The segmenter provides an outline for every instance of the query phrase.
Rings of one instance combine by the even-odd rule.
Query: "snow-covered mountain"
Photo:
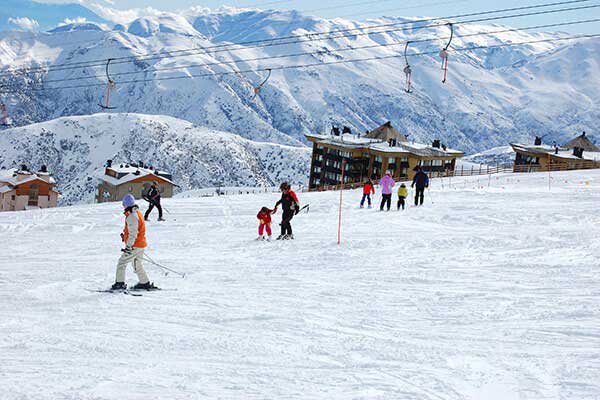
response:
[[[600,40],[564,41],[458,52],[451,52],[448,82],[442,84],[438,55],[412,57],[414,94],[405,93],[402,54],[406,40],[433,38],[440,39],[409,45],[409,52],[435,51],[445,44],[448,27],[434,27],[266,47],[238,46],[238,50],[207,53],[200,52],[184,57],[154,59],[111,65],[111,72],[118,85],[110,101],[118,107],[116,111],[172,116],[215,129],[236,133],[252,140],[299,145],[307,132],[320,131],[333,122],[350,126],[356,131],[371,129],[389,120],[416,140],[426,142],[439,136],[451,146],[472,152],[506,144],[510,141],[530,141],[534,134],[547,134],[548,140],[564,141],[582,130],[593,132],[600,117],[600,74]],[[188,48],[205,48],[219,44],[278,37],[293,34],[358,27],[360,23],[341,19],[329,20],[305,16],[297,12],[242,10],[226,9],[214,12],[198,8],[184,13],[147,16],[109,30],[98,24],[77,24],[33,39],[30,34],[0,33],[0,69],[101,60]],[[73,115],[84,115],[96,112],[105,92],[104,66],[37,74],[3,74],[0,84],[17,92],[4,98],[15,124],[22,125]],[[509,32],[460,38],[469,34],[502,30],[502,25],[456,25],[453,47],[494,45],[562,37],[560,33]],[[265,79],[265,74],[258,71],[235,75],[232,71],[374,57],[399,56],[376,61],[275,71],[258,96],[253,100],[253,88]],[[306,52],[313,54],[265,61],[247,61],[243,60]],[[97,86],[65,90],[54,90],[49,88],[90,83]],[[403,22],[402,17],[371,20],[370,24]],[[356,50],[350,48],[394,43],[390,46]],[[190,76],[208,75],[191,79],[155,80]],[[213,63],[238,60],[234,65]],[[123,83],[131,80],[148,80],[143,82]],[[50,89],[37,92],[31,87]]]
[[[84,117],[66,117],[51,121],[3,131],[0,137],[0,169],[15,167],[24,163],[35,169],[45,164],[58,181],[62,204],[91,201],[98,180],[93,177],[101,175],[106,160],[111,159],[117,162],[141,162],[172,173],[181,190],[220,185],[231,186],[252,186],[273,185],[284,180],[296,183],[306,183],[311,155],[307,147],[293,147],[277,144],[253,142],[234,134],[216,131],[196,126],[191,123],[170,117],[133,114],[98,114]]]

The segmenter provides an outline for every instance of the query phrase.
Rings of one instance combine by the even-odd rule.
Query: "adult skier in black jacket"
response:
[[[148,221],[148,218],[154,207],[158,208],[159,214],[158,221],[164,221],[162,208],[160,202],[161,197],[158,188],[158,182],[154,180],[150,188],[144,196],[144,199],[149,202],[149,207],[144,216],[145,220]]]
[[[424,194],[425,188],[427,188],[429,184],[429,179],[426,173],[420,168],[419,168],[413,179],[411,187],[416,187],[415,200],[415,206],[422,205],[424,200]]]
[[[282,193],[281,199],[276,203],[275,208],[281,205],[282,211],[281,233],[277,240],[294,239],[292,231],[291,222],[294,215],[298,213],[300,208],[298,199],[295,193],[291,189],[290,185],[286,182],[283,182],[280,186]]]

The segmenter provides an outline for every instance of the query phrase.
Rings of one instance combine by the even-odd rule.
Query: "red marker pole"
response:
[[[345,169],[346,161],[342,159],[341,170],[342,170],[341,175],[340,197],[339,208],[338,230],[338,245],[342,244],[341,243],[341,232],[342,210],[342,205],[343,193],[344,185]]]

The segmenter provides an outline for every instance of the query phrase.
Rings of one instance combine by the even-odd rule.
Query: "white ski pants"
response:
[[[130,254],[122,253],[118,261],[116,273],[116,282],[125,282],[126,269],[127,265],[131,262],[133,264],[134,270],[138,277],[140,283],[146,283],[150,281],[143,267],[142,263],[144,252],[144,248],[133,248]]]

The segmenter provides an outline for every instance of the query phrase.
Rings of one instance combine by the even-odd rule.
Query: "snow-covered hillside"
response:
[[[484,151],[467,156],[460,160],[460,162],[468,162],[487,165],[511,165],[514,163],[515,155],[514,151],[510,145],[500,146],[485,150]]]
[[[118,204],[86,205],[46,210],[0,213],[0,229],[4,257],[0,271],[0,384],[3,400],[112,399],[309,399],[528,400],[597,399],[600,392],[600,307],[600,271],[600,170],[552,174],[552,190],[548,190],[548,174],[499,175],[484,183],[478,177],[444,180],[432,179],[425,206],[395,213],[357,208],[361,191],[345,191],[341,246],[336,246],[338,192],[299,193],[301,203],[311,203],[310,212],[293,218],[296,241],[255,242],[258,209],[276,202],[277,194],[165,200],[169,221],[148,223],[149,256],[168,267],[187,273],[185,280],[147,264],[147,272],[157,285],[177,291],[144,293],[142,297],[87,292],[112,285],[121,246],[122,210]],[[128,284],[136,283],[133,271],[128,270]]]
[[[207,53],[200,51],[184,57],[152,59],[125,64],[116,63],[110,68],[118,87],[110,99],[119,111],[172,116],[216,129],[236,133],[253,140],[292,144],[302,141],[304,133],[320,131],[331,122],[347,125],[358,131],[372,129],[389,120],[417,141],[427,142],[438,136],[453,147],[472,152],[506,144],[511,141],[530,141],[534,134],[543,133],[551,141],[563,142],[582,130],[593,132],[600,117],[600,73],[600,39],[571,42],[542,43],[451,53],[448,82],[442,85],[438,56],[411,57],[415,93],[405,94],[402,51],[406,40],[441,38],[409,45],[409,53],[434,52],[446,43],[448,27],[425,28],[266,47],[239,46],[238,50]],[[84,62],[190,48],[204,49],[219,44],[357,27],[360,23],[341,19],[329,20],[306,16],[296,12],[241,10],[208,11],[204,9],[193,9],[180,15],[164,14],[144,17],[106,31],[98,25],[82,24],[64,27],[58,32],[31,38],[31,34],[0,33],[0,68]],[[1,84],[18,92],[6,98],[11,117],[19,125],[96,112],[105,92],[104,66],[24,75],[4,75]],[[457,25],[452,46],[456,48],[504,44],[561,37],[567,34],[525,32],[491,33],[485,36],[460,36],[507,29],[501,25]],[[253,88],[264,80],[266,74],[254,72],[236,75],[233,71],[365,58],[399,56],[377,61],[275,71],[257,98],[253,99]],[[31,80],[45,88],[88,83],[101,85],[82,89],[30,91]],[[128,81],[191,76],[208,75],[191,79],[123,83]],[[244,60],[306,52],[313,54],[260,61]],[[372,24],[407,22],[402,18],[385,18],[368,21]],[[390,46],[348,51],[352,48],[395,43]],[[223,61],[238,61],[234,64],[215,64]]]
[[[97,181],[96,177],[103,173],[103,167],[108,158],[117,162],[141,162],[170,172],[182,190],[221,185],[230,186],[272,186],[285,179],[294,183],[303,183],[307,182],[310,163],[310,150],[306,147],[293,147],[276,144],[250,141],[234,134],[216,131],[196,126],[191,123],[170,117],[133,114],[98,114],[84,117],[67,117],[48,122],[3,131],[0,137],[0,169],[15,167],[25,163],[32,169],[46,164],[57,180],[62,204],[92,200]]]

